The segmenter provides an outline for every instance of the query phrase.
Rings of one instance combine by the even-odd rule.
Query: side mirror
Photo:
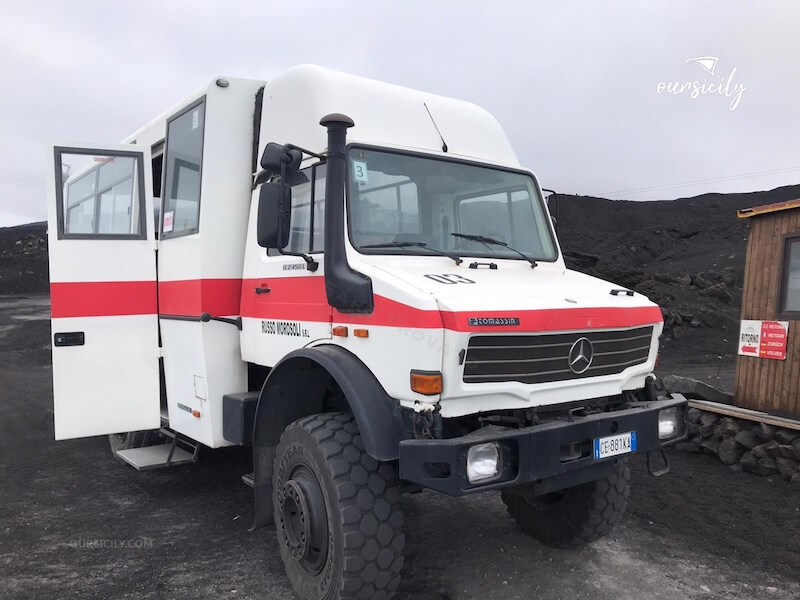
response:
[[[263,183],[260,189],[257,219],[257,241],[260,247],[282,249],[288,245],[290,227],[291,203],[291,187],[282,183]]]
[[[272,174],[279,175],[283,165],[286,172],[293,172],[299,169],[302,159],[302,154],[299,150],[293,149],[277,143],[271,142],[266,145],[260,160],[261,167]]]

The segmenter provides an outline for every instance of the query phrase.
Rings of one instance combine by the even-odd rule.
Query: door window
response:
[[[144,196],[141,154],[133,152],[97,154],[81,150],[72,151],[56,148],[56,166],[59,179],[57,186],[57,198],[59,218],[59,238],[76,237],[130,237],[140,239],[144,237]]]
[[[205,115],[204,98],[200,102],[190,107],[169,121],[167,127],[165,174],[163,197],[162,234],[164,238],[196,233],[199,229],[201,174]]]

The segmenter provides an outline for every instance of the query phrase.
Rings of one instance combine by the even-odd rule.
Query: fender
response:
[[[399,444],[406,436],[398,402],[388,395],[372,373],[356,356],[347,350],[331,344],[324,344],[319,346],[297,350],[286,355],[270,372],[262,388],[255,414],[253,436],[253,480],[256,504],[255,528],[273,523],[272,502],[272,478],[276,447],[283,431],[289,424],[302,417],[321,412],[326,390],[332,380],[339,386],[350,409],[357,422],[366,452],[380,462],[399,459]]]

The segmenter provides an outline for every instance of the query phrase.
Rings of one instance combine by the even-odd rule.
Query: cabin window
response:
[[[290,252],[308,252],[310,245],[311,209],[312,204],[311,193],[312,184],[310,180],[308,182],[292,186],[290,233],[286,250]]]
[[[163,238],[175,237],[195,233],[199,230],[201,175],[205,113],[204,98],[168,121],[164,169],[163,202],[162,224],[161,229]]]
[[[153,197],[160,200],[161,196],[161,191],[163,170],[164,148],[164,141],[156,144],[151,147],[152,176],[153,192]]]
[[[141,187],[142,177],[139,153],[94,153],[90,150],[74,152],[56,149],[57,168],[60,175],[58,194],[59,212],[59,236],[87,238],[96,237],[144,237],[142,218],[144,211],[144,195]]]
[[[518,189],[485,195],[462,198],[458,200],[458,216],[461,232],[467,233],[487,230],[487,236],[511,244],[517,248],[534,256],[545,256],[548,251],[540,241],[548,237],[545,228],[534,212],[534,205],[527,189]],[[461,247],[481,247],[479,242],[464,242]]]
[[[782,264],[780,303],[778,310],[781,316],[790,317],[794,319],[800,318],[800,232],[784,237],[783,259]]]
[[[462,256],[521,259],[509,246],[539,260],[554,261],[558,256],[544,207],[533,178],[527,173],[455,160],[408,153],[356,148],[349,150],[347,198],[349,237],[357,250],[369,254],[429,255],[437,250],[454,252]],[[499,244],[467,240],[451,235],[456,233],[495,238]]]
[[[325,164],[306,168],[301,171],[308,181],[292,185],[291,227],[288,244],[286,248],[286,252],[321,253],[324,249],[325,181]],[[278,252],[269,252],[272,256]]]
[[[326,165],[321,165],[314,168],[314,187],[313,220],[312,225],[313,235],[310,253],[322,253],[324,249],[325,215]]]

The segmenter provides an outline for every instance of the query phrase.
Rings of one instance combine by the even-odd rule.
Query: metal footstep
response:
[[[171,439],[171,442],[149,446],[120,450],[116,452],[117,456],[138,470],[145,470],[189,464],[197,461],[199,450],[199,443],[188,439],[169,429],[163,427],[158,433]]]
[[[659,477],[668,473],[670,469],[670,463],[669,458],[664,448],[648,452],[647,455],[647,469],[650,474],[655,477]],[[662,464],[660,467],[656,465],[652,458],[655,453],[659,453],[661,458]]]

